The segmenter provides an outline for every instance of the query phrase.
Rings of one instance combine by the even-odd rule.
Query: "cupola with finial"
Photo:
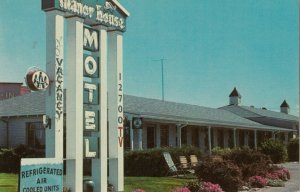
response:
[[[290,108],[288,103],[287,103],[285,99],[282,104],[280,106],[280,111],[283,113],[289,114],[289,112]]]
[[[230,94],[229,97],[229,105],[240,105],[241,103],[241,96],[237,90],[235,86],[233,90]]]

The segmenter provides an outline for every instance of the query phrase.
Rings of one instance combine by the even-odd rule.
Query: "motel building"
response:
[[[229,96],[229,104],[223,107],[217,108],[212,108],[186,104],[139,97],[128,95],[124,95],[124,128],[124,150],[139,150],[171,146],[172,147],[180,147],[183,145],[190,145],[198,147],[201,152],[209,154],[214,147],[237,147],[248,146],[255,149],[259,146],[259,144],[269,138],[274,138],[282,140],[286,145],[289,139],[296,136],[299,124],[298,117],[289,114],[289,105],[285,100],[280,106],[280,112],[271,111],[265,108],[256,108],[252,106],[242,106],[242,98],[235,87]],[[14,147],[23,144],[36,150],[41,157],[45,154],[45,129],[49,129],[43,127],[42,119],[45,112],[45,104],[46,92],[40,91],[5,99],[0,101],[0,147]],[[15,83],[9,83],[12,87]],[[89,133],[84,133],[87,137]],[[66,121],[63,126],[66,127]]]

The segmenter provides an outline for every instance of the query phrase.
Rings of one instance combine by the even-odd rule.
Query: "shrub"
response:
[[[192,192],[186,187],[180,187],[178,188],[177,188],[171,191],[174,192]]]
[[[5,149],[7,148],[4,148],[0,149],[0,172],[11,173],[18,173],[20,170],[20,162],[21,158],[31,157],[35,157],[36,152],[33,150],[24,145],[20,145],[13,149],[14,148]]]
[[[222,156],[227,155],[231,153],[231,149],[229,148],[214,147],[212,150],[212,155],[217,155]]]
[[[273,172],[272,173],[268,173],[266,174],[266,178],[272,180],[279,180],[279,178],[278,174],[277,174]]]
[[[287,150],[285,146],[281,141],[272,139],[268,139],[270,140],[267,140],[261,144],[261,152],[265,154],[270,156],[270,157],[274,164],[275,163],[280,163],[284,162],[287,158]]]
[[[269,181],[265,178],[260,176],[253,176],[249,178],[249,183],[251,187],[256,187],[261,188],[266,186],[268,182]]]
[[[200,188],[199,192],[224,192],[220,186],[221,185],[210,183],[212,182],[203,182]]]
[[[229,161],[204,161],[197,166],[195,170],[195,173],[199,180],[199,181],[203,181],[208,182],[217,183],[226,191],[230,191],[232,192],[237,191],[240,186],[242,186],[243,182],[240,178],[241,178],[241,172],[238,166],[235,165]]]
[[[249,177],[257,175],[264,175],[269,172],[271,160],[270,159],[267,155],[265,155],[260,152],[246,148],[242,149],[237,149],[233,150],[228,154],[223,157],[225,160],[229,160],[231,161],[239,167],[242,173],[243,180],[247,180]]]
[[[269,180],[267,185],[269,186],[276,187],[284,187],[285,185],[283,181],[279,179],[280,180]]]
[[[279,179],[283,181],[286,181],[290,179],[290,174],[288,170],[284,168],[283,168],[276,170],[270,174],[278,176],[277,177],[277,179]]]
[[[141,189],[136,189],[132,192],[145,192],[145,190]]]
[[[126,152],[124,156],[124,167],[125,175],[128,176],[162,176],[166,174],[167,166],[164,162],[164,160],[162,154],[162,150],[158,149],[151,149],[153,150],[138,151]]]
[[[283,167],[282,172],[285,173],[287,179],[290,180],[290,173],[288,169],[284,168]]]
[[[192,180],[194,181],[190,181],[185,184],[185,188],[186,187],[192,192],[198,192],[201,186],[200,182],[196,180]]]
[[[15,173],[19,171],[20,165],[20,160],[12,148],[8,149],[4,149],[6,148],[2,149],[1,148],[0,155],[0,172],[11,173]]]
[[[288,157],[289,161],[299,161],[299,137],[297,138],[291,139],[288,144],[287,151],[288,149]]]
[[[179,157],[180,155],[187,156],[194,154],[200,157],[200,153],[198,149],[194,147],[184,147],[180,148],[168,148],[152,149],[139,151],[135,151],[125,152],[124,155],[124,167],[125,175],[128,176],[165,176],[168,171],[168,167],[163,157],[162,153],[164,152],[168,152],[170,153],[175,164],[179,164]]]

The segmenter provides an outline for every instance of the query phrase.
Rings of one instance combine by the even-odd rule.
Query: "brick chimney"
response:
[[[237,90],[235,86],[234,88],[230,95],[229,96],[229,105],[240,105],[241,103],[241,96]]]
[[[285,99],[282,104],[280,106],[280,111],[283,113],[289,114],[290,107],[289,106],[287,102],[286,101]]]

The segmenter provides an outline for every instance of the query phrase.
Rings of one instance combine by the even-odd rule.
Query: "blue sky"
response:
[[[247,106],[264,107],[274,110],[279,110],[279,106],[285,98],[290,105],[292,114],[297,114],[298,108],[299,85],[298,80],[299,76],[298,57],[298,0],[292,0],[167,0],[119,0],[131,14],[127,22],[127,31],[124,35],[124,93],[151,98],[161,99],[161,66],[159,61],[152,61],[164,58],[165,94],[165,100],[187,103],[210,107],[220,107],[228,104],[228,96],[232,89],[236,86],[242,96],[242,104]],[[28,67],[35,66],[45,69],[45,15],[40,9],[40,0],[2,0],[0,8],[0,63],[1,67],[0,76],[0,81],[11,81],[22,82]]]

